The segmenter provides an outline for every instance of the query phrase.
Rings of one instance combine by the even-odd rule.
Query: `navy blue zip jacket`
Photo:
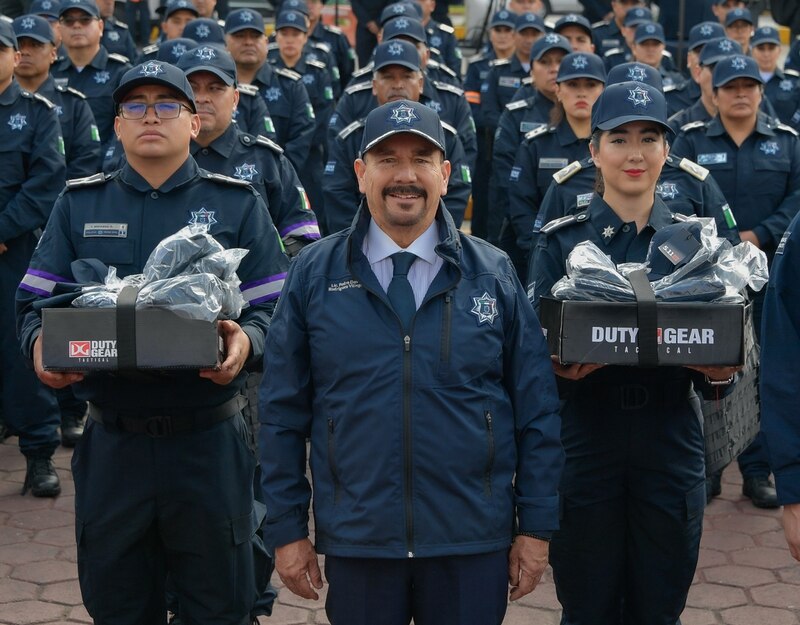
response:
[[[507,257],[486,242],[458,232],[448,212],[440,208],[435,217],[441,239],[435,250],[444,262],[406,334],[361,249],[371,218],[364,202],[351,227],[304,248],[292,262],[265,346],[265,370],[260,397],[262,486],[268,511],[266,538],[273,548],[307,537],[311,489],[306,477],[306,439],[310,436],[317,552],[339,556],[396,558],[465,555],[508,549],[516,522],[520,531],[546,534],[558,527],[558,486],[563,463],[556,384],[541,327]]]

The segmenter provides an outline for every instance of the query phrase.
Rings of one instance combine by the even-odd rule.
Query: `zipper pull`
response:
[[[404,344],[404,351],[409,352],[410,350],[410,346],[411,340],[410,336],[406,335],[403,340]]]

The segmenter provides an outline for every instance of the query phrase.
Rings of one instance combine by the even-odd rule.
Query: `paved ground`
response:
[[[699,567],[682,620],[683,625],[800,625],[800,564],[792,560],[783,540],[779,512],[758,510],[740,496],[741,480],[735,468],[728,468],[723,479],[723,493],[707,510]],[[16,438],[0,446],[0,625],[87,623],[91,620],[82,605],[76,577],[74,534],[73,485],[69,471],[70,450],[58,449],[56,463],[61,477],[63,492],[58,499],[40,499],[19,495],[24,477],[25,461],[16,447]],[[559,609],[550,575],[531,596],[510,607],[503,625],[554,625],[558,623]],[[273,617],[261,621],[262,625],[327,624],[322,602],[308,602],[281,590]]]

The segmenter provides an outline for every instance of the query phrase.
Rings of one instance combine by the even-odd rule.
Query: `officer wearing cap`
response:
[[[749,241],[764,251],[771,262],[782,236],[797,212],[800,199],[800,143],[795,130],[764,114],[758,109],[763,97],[763,82],[756,60],[740,55],[735,55],[719,61],[714,68],[712,82],[717,115],[705,124],[687,125],[675,144],[675,150],[692,158],[709,169],[729,201],[743,240]],[[743,478],[743,493],[756,507],[772,508],[778,505],[774,486],[769,478],[770,469],[762,438],[758,437],[737,459]],[[753,296],[753,316],[757,337],[760,333],[764,293],[760,291]]]
[[[199,17],[190,21],[185,25],[181,36],[194,40],[199,44],[219,44],[224,45],[225,43],[223,28],[217,20],[209,18]]]
[[[745,0],[712,0],[711,7],[713,13],[721,25],[725,25],[727,14],[731,11],[737,9],[742,9],[746,7],[747,3]]]
[[[25,15],[15,19],[13,25],[20,51],[20,61],[15,70],[15,78],[22,88],[33,93],[38,93],[54,103],[61,125],[61,135],[64,140],[64,150],[67,167],[66,175],[68,179],[87,176],[96,173],[100,165],[101,151],[99,132],[85,95],[70,87],[58,86],[48,71],[57,57],[53,32],[47,20],[35,15]]]
[[[531,64],[532,94],[521,99],[522,88],[505,107],[494,136],[494,158],[490,191],[489,240],[500,245],[511,256],[518,270],[522,265],[522,255],[514,242],[515,238],[511,230],[506,230],[504,239],[500,241],[500,234],[508,215],[508,181],[517,151],[525,135],[550,123],[550,116],[556,101],[556,80],[562,59],[571,52],[571,46],[565,37],[550,32],[534,44],[531,50]]]
[[[675,87],[684,82],[683,77],[678,73],[666,69],[663,62],[665,50],[665,40],[663,28],[659,23],[645,23],[637,26],[634,32],[633,44],[631,48],[632,56],[634,61],[650,65],[658,70],[662,77],[664,91],[671,87]]]
[[[42,96],[23,89],[14,79],[14,70],[20,58],[17,42],[11,23],[0,19],[0,112],[6,121],[0,128],[0,228],[0,295],[4,298],[0,311],[2,374],[2,416],[8,428],[19,435],[19,446],[28,463],[22,493],[31,491],[34,496],[53,497],[61,492],[59,480],[50,458],[59,443],[57,429],[61,421],[54,394],[40,384],[22,359],[15,333],[15,320],[11,312],[13,295],[36,245],[35,231],[44,227],[53,204],[65,180],[63,141],[54,104]]]
[[[512,229],[508,236],[514,236],[516,245],[521,252],[517,268],[522,282],[526,284],[526,278],[533,225],[542,200],[553,179],[552,175],[572,162],[589,157],[589,140],[591,133],[591,115],[592,107],[604,88],[606,77],[605,67],[601,58],[595,55],[580,52],[569,54],[562,59],[557,76],[556,94],[558,101],[548,124],[526,133],[516,153],[514,163],[505,184],[509,198],[509,223],[504,227]]]
[[[292,70],[273,67],[267,60],[267,42],[264,32],[263,17],[256,11],[249,9],[237,9],[228,14],[225,25],[226,44],[236,64],[239,86],[252,85],[264,99],[274,126],[277,141],[297,171],[302,171],[307,159],[315,130],[314,111],[300,74]]]
[[[137,60],[140,64],[154,59],[158,51],[158,45],[164,41],[177,38],[182,37],[184,28],[191,21],[199,17],[199,13],[191,0],[169,0],[164,7],[163,12],[163,18],[161,24],[161,32],[156,42],[142,48],[142,53]]]
[[[603,57],[608,68],[620,63],[631,60],[631,48],[633,44],[633,38],[635,30],[638,25],[653,22],[652,12],[641,3],[635,3],[632,7],[626,8],[620,21],[620,42],[617,46],[610,48],[600,47],[604,48]]]
[[[291,265],[283,298],[268,335],[260,404],[263,487],[268,507],[267,540],[275,549],[276,569],[289,591],[311,600],[323,584],[316,553],[324,553],[328,587],[326,609],[331,625],[434,623],[442,625],[500,625],[505,613],[510,582],[512,601],[533,590],[547,562],[547,541],[558,520],[557,482],[562,459],[554,382],[540,327],[506,256],[480,240],[458,232],[442,200],[452,168],[445,158],[445,132],[435,111],[416,102],[399,99],[380,106],[368,115],[355,171],[365,199],[351,227],[303,250]],[[316,542],[308,541],[308,518],[312,490],[305,476],[306,441],[310,436]]]
[[[763,26],[756,29],[750,41],[751,56],[756,60],[761,75],[765,82],[764,89],[764,94],[774,108],[775,116],[781,121],[796,128],[800,127],[800,93],[798,89],[799,77],[785,72],[779,67],[778,63],[781,52],[781,43],[777,29],[770,26]]]
[[[46,230],[17,293],[18,317],[23,353],[32,358],[40,380],[56,388],[72,384],[78,397],[90,402],[90,419],[74,460],[79,578],[84,605],[96,623],[156,623],[165,620],[164,582],[168,574],[174,583],[185,623],[239,625],[247,620],[256,595],[251,538],[257,526],[253,505],[254,454],[248,446],[248,430],[242,416],[244,368],[261,362],[266,331],[288,264],[263,199],[248,183],[201,170],[189,154],[189,144],[200,128],[191,88],[181,69],[154,60],[127,71],[113,95],[119,113],[114,128],[126,150],[127,164],[118,172],[71,181],[55,205]],[[36,302],[50,295],[60,282],[74,283],[71,263],[80,258],[95,258],[117,268],[118,277],[139,273],[155,245],[188,224],[199,224],[224,247],[249,249],[237,271],[247,306],[237,320],[218,321],[225,357],[219,368],[151,375],[56,373],[42,370],[41,353],[43,337]],[[110,237],[97,237],[97,223],[118,228]]]
[[[625,43],[621,30],[623,26],[626,13],[630,8],[644,7],[645,3],[641,0],[611,0],[612,19],[608,20],[603,20],[592,24],[594,40],[597,54],[602,57],[611,49],[623,47]]]
[[[436,52],[437,57],[459,77],[461,76],[462,57],[455,34],[454,28],[450,25],[441,23],[432,18],[437,4],[436,0],[414,0],[422,9],[421,21],[425,29],[428,47]]]
[[[352,166],[358,156],[367,120],[361,119],[344,129],[329,146],[329,156],[323,181],[328,232],[338,232],[351,224],[361,198],[358,181]],[[373,84],[373,93],[378,106],[397,100],[410,100],[427,104],[423,89],[424,76],[420,68],[418,51],[411,43],[395,40],[381,43],[376,49]],[[471,190],[471,172],[462,143],[455,128],[442,120],[446,144],[446,155],[451,165],[451,173],[447,189],[446,204],[456,226],[460,228]]]
[[[750,53],[750,39],[754,32],[754,28],[755,22],[749,10],[745,8],[735,8],[727,13],[725,19],[725,26],[726,36],[738,42],[742,47],[745,55]]]
[[[606,366],[588,363],[565,365],[554,360],[553,367],[560,378],[562,433],[567,460],[560,490],[562,500],[561,527],[552,537],[550,558],[558,597],[563,607],[562,622],[571,624],[624,622],[675,625],[684,608],[698,558],[705,500],[703,431],[692,404],[696,401],[696,389],[711,393],[716,389],[709,381],[727,381],[736,369],[729,367],[657,367]],[[529,290],[536,310],[557,280],[565,274],[565,258],[578,242],[591,241],[616,263],[645,261],[651,240],[676,220],[656,192],[659,175],[668,155],[666,103],[660,91],[643,83],[625,82],[608,86],[593,107],[591,155],[602,177],[603,192],[595,195],[584,212],[547,224],[541,231],[531,268]],[[598,562],[602,562],[602,574],[598,575]]]
[[[71,87],[85,95],[93,113],[99,132],[101,143],[105,144],[112,137],[112,129],[115,112],[111,96],[121,77],[130,67],[128,59],[119,55],[107,52],[100,42],[103,30],[103,23],[100,17],[99,10],[94,0],[67,0],[60,6],[59,17],[63,45],[66,55],[56,60],[51,71],[58,85]]]
[[[48,20],[53,30],[55,45],[57,49],[61,46],[61,35],[59,19],[60,0],[34,0],[30,3],[29,14],[37,15],[43,17]]]
[[[391,3],[386,0],[356,0],[350,4],[357,20],[356,31],[356,51],[359,66],[366,65],[377,43],[377,36],[381,30],[378,21],[382,11],[386,5]]]
[[[571,13],[558,19],[553,28],[553,32],[566,38],[569,42],[573,52],[580,52],[595,53],[595,45],[593,41],[593,31],[590,23],[584,16]]]
[[[132,61],[136,58],[137,50],[127,24],[118,20],[114,15],[115,0],[98,0],[97,5],[104,24],[103,35],[101,42],[108,52],[120,54]]]
[[[688,75],[688,79],[682,81],[667,93],[668,110],[683,110],[696,104],[701,96],[701,91],[695,75],[695,69],[699,67],[699,61],[700,55],[706,43],[713,39],[725,37],[724,28],[718,22],[705,21],[695,25],[690,29],[686,54],[686,68]],[[678,115],[677,111],[673,115]]]
[[[338,75],[336,78],[339,84],[336,93],[340,93],[347,86],[355,70],[355,53],[343,31],[336,26],[327,24],[322,21],[323,0],[309,0],[307,4],[309,11],[309,41],[312,46],[323,49],[328,52]]]
[[[489,184],[493,160],[492,156],[494,137],[494,131],[484,123],[481,103],[482,97],[488,87],[486,80],[489,74],[490,62],[499,58],[509,58],[514,52],[513,32],[516,24],[516,16],[505,8],[493,14],[489,27],[489,46],[485,49],[469,59],[464,82],[465,96],[471,107],[471,113],[476,127],[477,143],[477,156],[473,175],[471,234],[488,240],[488,202]]]
[[[185,72],[193,91],[201,124],[199,135],[192,139],[190,151],[201,168],[249,182],[267,201],[272,220],[280,234],[287,252],[292,257],[305,245],[321,237],[315,215],[294,169],[278,145],[262,136],[248,134],[232,122],[232,113],[241,99],[237,88],[235,64],[226,50],[210,46],[201,46],[185,53],[176,65]]]

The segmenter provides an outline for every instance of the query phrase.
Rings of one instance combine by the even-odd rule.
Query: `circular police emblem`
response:
[[[503,10],[498,13],[498,18],[503,20],[508,19],[509,15],[509,14],[507,11]]]
[[[45,0],[41,3],[41,7],[46,10],[50,10],[53,6],[51,1],[49,0]]]
[[[571,22],[573,23],[578,21],[578,16],[575,14],[568,14],[564,19],[565,22]]]
[[[632,102],[635,107],[640,106],[647,107],[648,103],[652,101],[647,90],[638,85],[635,89],[629,89],[629,96],[627,100]]]
[[[196,29],[196,35],[200,38],[206,38],[210,35],[210,31],[209,27],[205,24],[200,24]]]
[[[295,22],[297,19],[297,15],[294,13],[289,13],[285,16],[287,21],[291,22]]]
[[[490,296],[488,292],[484,292],[480,297],[472,297],[473,302],[473,306],[470,312],[476,316],[478,325],[487,324],[491,325],[498,316],[497,304],[496,299]]]
[[[7,122],[11,129],[12,130],[21,131],[23,127],[27,125],[26,116],[21,114],[15,114],[10,116],[8,122]]]
[[[240,19],[241,22],[248,23],[254,20],[252,13],[246,11],[241,14]]]
[[[281,90],[275,87],[271,87],[265,91],[265,97],[268,101],[273,102],[277,101],[281,98],[282,94]]]
[[[398,42],[394,42],[389,45],[388,49],[388,53],[393,56],[398,56],[402,55],[403,49],[402,45]]]
[[[633,11],[633,15],[636,17],[644,17],[645,13],[643,9],[639,8],[638,8]]]
[[[746,68],[747,63],[744,57],[734,57],[731,62],[731,67],[736,70],[742,70]]]
[[[414,120],[419,120],[419,118],[416,114],[413,108],[405,104],[401,104],[394,108],[388,120],[394,122],[394,124],[398,126],[402,124],[413,125]]]
[[[209,61],[216,58],[216,53],[214,49],[209,46],[203,46],[205,47],[198,48],[195,52],[195,56],[202,60]]]
[[[655,33],[656,29],[654,25],[650,24],[647,24],[644,29],[647,34],[651,34]]]
[[[139,73],[140,74],[147,77],[155,77],[160,74],[165,73],[161,63],[156,61],[151,61],[141,66]]]
[[[639,65],[628,68],[628,78],[633,81],[640,82],[646,81],[647,72],[645,68]]]
[[[572,67],[575,69],[585,69],[588,65],[588,60],[584,55],[580,55],[573,58],[572,63]]]
[[[31,17],[26,17],[21,20],[20,24],[23,29],[27,30],[31,30],[35,25],[35,20]]]
[[[256,168],[255,164],[246,163],[242,163],[240,166],[236,166],[234,176],[239,179],[243,180],[252,181],[259,172]]]

